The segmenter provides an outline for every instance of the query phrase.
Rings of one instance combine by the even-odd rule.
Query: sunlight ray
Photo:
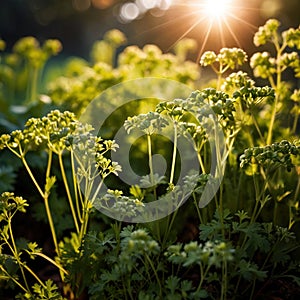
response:
[[[191,26],[190,27],[190,28],[185,31],[168,49],[168,51],[177,43],[182,39],[188,34],[197,26],[204,20],[204,17],[202,18]]]
[[[241,22],[246,25],[250,27],[250,28],[255,30],[255,31],[257,30],[257,26],[254,26],[256,25],[250,23],[250,22],[245,21],[244,19],[240,18],[233,14],[230,14],[230,17],[240,22]]]
[[[212,22],[210,22],[208,28],[207,32],[206,33],[205,37],[203,41],[203,43],[198,55],[196,62],[200,62],[199,61],[202,55],[205,48],[206,44],[208,40],[208,38],[211,32],[212,26],[213,25]]]
[[[221,43],[222,47],[225,47],[226,43],[225,42],[225,38],[223,28],[222,23],[219,19],[218,21],[218,25],[220,37],[221,39]],[[225,22],[225,20],[222,21]]]
[[[227,20],[224,19],[224,23],[230,33],[234,40],[237,44],[239,48],[242,48],[241,44],[238,39],[236,34],[235,34]]]
[[[149,30],[144,30],[141,32],[136,34],[135,36],[138,36],[155,31],[155,30],[164,29],[168,26],[183,20],[192,16],[196,14],[196,12],[190,12],[192,13],[187,13],[178,17],[175,19],[169,20],[163,23],[157,25],[153,27],[148,29]]]

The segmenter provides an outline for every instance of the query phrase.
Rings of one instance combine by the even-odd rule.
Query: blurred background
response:
[[[0,38],[6,41],[8,51],[20,37],[32,35],[42,42],[48,38],[57,38],[63,43],[63,50],[60,55],[65,56],[75,55],[87,58],[93,43],[97,40],[101,39],[106,31],[113,28],[117,28],[124,32],[128,39],[127,45],[135,44],[141,46],[151,43],[158,45],[164,52],[168,51],[184,36],[196,39],[198,43],[198,51],[191,59],[196,60],[201,51],[210,50],[218,51],[222,47],[241,47],[251,54],[252,50],[252,38],[258,27],[271,17],[279,19],[284,27],[298,27],[300,19],[300,0],[232,0],[230,9],[223,23],[218,21],[213,22],[203,14],[203,0],[75,0],[1,0],[0,9]]]

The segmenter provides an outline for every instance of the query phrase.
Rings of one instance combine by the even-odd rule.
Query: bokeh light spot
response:
[[[121,19],[126,22],[127,21],[131,21],[135,19],[139,16],[139,10],[138,6],[134,3],[125,3],[121,8],[120,15]]]

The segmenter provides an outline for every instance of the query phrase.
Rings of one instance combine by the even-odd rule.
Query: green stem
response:
[[[297,186],[296,188],[293,201],[295,205],[296,203],[297,205],[297,201],[300,190],[300,175],[299,173],[298,178]],[[294,224],[295,222],[295,220],[293,220],[293,214],[292,207],[293,206],[289,205],[289,224],[288,229],[290,230]]]
[[[51,211],[49,204],[49,193],[44,192],[43,195],[44,203],[48,220],[52,236],[53,241],[57,255],[59,255],[59,249],[56,235],[55,228],[52,216]],[[46,178],[49,178],[52,164],[52,160],[53,154],[52,150],[49,150],[48,155],[48,160],[46,172]]]
[[[298,180],[297,185],[294,196],[294,203],[297,201],[300,190],[300,174],[299,172],[298,174]],[[299,171],[300,173],[300,168],[299,166]]]
[[[57,255],[60,256],[60,253],[57,240],[54,223],[53,220],[50,207],[49,205],[49,201],[48,196],[45,196],[44,199],[44,203],[48,220],[52,236],[53,241]]]
[[[172,162],[170,178],[170,184],[172,184],[174,179],[175,168],[176,162],[177,146],[178,139],[177,136],[177,124],[178,123],[174,122],[174,140],[173,151]]]
[[[65,274],[69,274],[68,273],[62,266],[46,255],[40,252],[34,252],[33,255],[39,256],[43,258],[48,261],[55,266],[61,271]]]
[[[251,218],[250,223],[251,225],[254,221],[255,222],[257,214],[258,206],[260,201],[258,200],[260,199],[259,190],[257,179],[254,173],[253,177],[255,192],[255,204],[254,209],[253,209]]]
[[[72,197],[70,192],[68,183],[64,167],[62,155],[62,153],[61,151],[58,155],[60,168],[64,184],[68,199],[75,226],[77,233],[79,233],[79,227],[75,210],[73,203]]]
[[[280,98],[280,93],[279,95],[280,90],[282,70],[278,62],[277,64],[277,68],[276,73],[277,73],[276,84],[274,82],[272,77],[269,78],[272,87],[275,88],[275,99],[271,116],[271,120],[270,120],[268,133],[267,138],[267,145],[269,145],[272,143],[273,129],[277,112],[278,112],[278,105]],[[286,45],[282,45],[282,47],[279,46],[279,43],[277,37],[274,42],[277,53],[277,57],[276,61],[279,62],[281,57],[282,51],[284,50],[285,46]]]
[[[42,287],[46,289],[47,288],[46,286],[41,280],[35,273],[34,271],[25,264],[23,264],[24,268],[33,276]]]
[[[296,134],[297,127],[299,118],[299,114],[297,113],[295,116],[292,128],[292,134]]]
[[[22,156],[20,157],[22,161],[22,162],[26,169],[31,179],[36,187],[38,191],[42,197],[43,199],[45,196],[45,195],[41,188],[37,182],[25,158],[24,155],[20,155]]]
[[[217,85],[216,89],[219,90],[220,90],[221,86],[222,78],[222,73],[220,72],[218,72]]]
[[[196,144],[194,147],[194,149],[197,154],[198,161],[199,163],[203,174],[207,173],[206,172],[203,160],[201,155],[201,151],[205,143],[201,142],[201,143],[198,148]]]
[[[2,272],[6,274],[7,278],[8,277],[26,293],[32,294],[31,293],[31,291],[23,286],[21,283],[12,276],[4,269],[2,265],[0,265],[0,268]]]
[[[11,224],[11,218],[9,218],[8,221],[9,234],[12,242],[12,246],[11,250],[13,253],[13,254],[17,261],[21,271],[23,280],[27,290],[30,291],[24,271],[22,262],[21,262],[18,251],[16,246],[14,237]],[[7,243],[9,246],[8,240]]]
[[[152,261],[149,256],[145,253],[145,256],[151,267],[151,268],[153,271],[159,287],[160,300],[162,296],[162,288],[159,277],[158,278],[158,274],[154,266]]]
[[[52,164],[52,160],[53,154],[52,150],[49,150],[48,155],[48,160],[46,172],[46,178],[49,178],[50,177],[50,173]]]
[[[153,168],[152,153],[151,139],[151,135],[149,134],[147,134],[148,150],[148,159],[149,163],[150,175],[151,184],[154,185],[154,172]],[[156,190],[155,186],[154,189],[154,198],[157,199]]]
[[[200,262],[200,280],[196,291],[198,292],[200,291],[205,278],[208,273],[209,269],[210,271],[210,266],[207,266],[206,270],[204,272],[202,264]]]
[[[36,102],[37,93],[38,81],[39,75],[39,71],[40,69],[36,67],[33,67],[29,73],[30,76],[28,76],[28,87],[29,91],[28,96],[28,103],[33,103],[35,100]]]
[[[225,227],[223,215],[223,182],[222,180],[220,187],[219,205],[218,207],[219,211],[219,215],[221,226],[222,235],[225,240]]]
[[[263,144],[266,144],[265,140],[260,129],[257,121],[255,115],[251,112],[252,119],[256,129]]]
[[[226,299],[227,287],[227,262],[224,260],[222,267],[222,280],[221,291],[221,295],[220,299],[223,300],[223,299],[225,300]]]
[[[84,210],[82,218],[83,220],[80,230],[79,234],[79,238],[80,242],[83,240],[85,233],[86,235],[87,229],[89,218],[89,210],[90,212],[89,205],[89,200],[86,200],[85,203],[85,207],[84,205],[83,210]]]
[[[201,224],[204,224],[204,222],[199,208],[196,197],[194,192],[191,194],[193,195],[194,205],[195,205],[199,220]]]
[[[75,171],[75,164],[74,157],[74,153],[71,149],[71,154],[70,152],[71,158],[71,162],[72,176],[73,184],[75,199],[77,214],[80,223],[81,222],[82,222],[81,214],[80,203],[79,205],[78,188],[78,184]]]

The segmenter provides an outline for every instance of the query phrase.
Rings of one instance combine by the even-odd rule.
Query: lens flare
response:
[[[232,1],[230,0],[206,0],[204,4],[204,11],[209,17],[216,18],[225,17],[228,12],[230,12],[231,5],[230,7],[230,5]]]

